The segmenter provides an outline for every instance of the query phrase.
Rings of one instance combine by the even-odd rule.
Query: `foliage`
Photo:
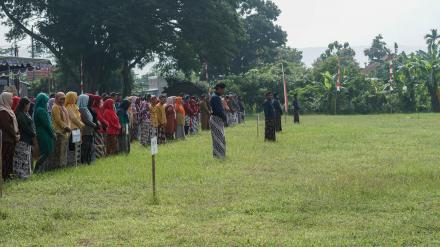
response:
[[[212,160],[211,134],[206,133],[160,147],[157,159],[157,183],[159,204],[153,204],[151,190],[151,158],[147,149],[133,143],[131,154],[100,160],[91,165],[65,169],[43,174],[36,174],[26,181],[7,182],[4,196],[0,201],[0,243],[4,246],[153,246],[398,246],[438,246],[440,222],[438,196],[440,192],[440,170],[438,166],[438,116],[432,114],[407,115],[349,116],[334,117],[322,116],[304,116],[301,127],[284,126],[286,131],[278,136],[278,143],[264,143],[262,133],[257,139],[255,117],[249,116],[245,125],[226,130],[229,157],[224,161]]]

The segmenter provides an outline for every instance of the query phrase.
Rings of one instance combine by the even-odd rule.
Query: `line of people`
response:
[[[9,179],[15,177],[26,179],[34,172],[41,172],[84,164],[89,164],[95,160],[104,157],[122,153],[129,154],[131,142],[136,141],[145,146],[149,145],[152,137],[157,137],[159,144],[164,144],[169,140],[179,140],[203,130],[209,130],[212,111],[209,95],[203,95],[200,99],[182,94],[178,97],[154,96],[138,97],[134,96],[123,99],[120,95],[115,93],[98,95],[69,92],[65,94],[61,92],[49,96],[44,93],[39,93],[35,99],[21,98],[4,91],[0,96],[0,129],[3,133],[2,144],[2,178]],[[244,121],[244,105],[240,98],[233,95],[229,95],[221,100],[226,110],[227,125],[233,126]],[[33,168],[33,162],[34,158],[37,160]]]

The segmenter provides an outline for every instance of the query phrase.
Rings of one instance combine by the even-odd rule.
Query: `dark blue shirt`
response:
[[[216,94],[214,94],[211,98],[210,103],[211,109],[212,107],[212,115],[215,116],[220,117],[224,121],[226,122],[227,120],[224,108],[222,102],[222,100],[220,96]]]
[[[266,119],[268,120],[275,119],[275,110],[273,104],[273,102],[271,101],[266,100],[263,105],[265,116]]]

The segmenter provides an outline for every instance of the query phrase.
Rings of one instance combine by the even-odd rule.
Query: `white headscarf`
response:
[[[11,107],[12,107],[13,99],[12,101],[13,95],[13,94],[8,92],[4,92],[0,94],[0,111],[5,111],[10,115],[13,120],[13,123],[14,129],[17,135],[19,132],[18,123],[14,112]]]

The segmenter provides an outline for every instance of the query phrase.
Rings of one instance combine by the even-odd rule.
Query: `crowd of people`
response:
[[[168,141],[185,139],[189,135],[195,134],[202,130],[211,130],[213,137],[214,157],[224,157],[226,151],[224,137],[223,126],[234,126],[245,121],[245,108],[242,98],[235,95],[203,95],[199,98],[183,94],[169,97],[162,95],[158,97],[149,95],[143,97],[131,96],[123,99],[120,94],[114,93],[98,95],[92,94],[83,94],[79,95],[75,92],[64,93],[60,92],[49,96],[44,93],[40,93],[34,98],[30,99],[26,97],[20,98],[8,92],[2,92],[0,96],[0,129],[2,133],[2,179],[20,178],[25,180],[34,172],[43,172],[61,168],[76,166],[80,164],[91,164],[94,160],[108,156],[119,154],[130,154],[130,144],[136,141],[147,147],[151,142],[151,138],[157,137],[158,144],[164,144]],[[219,124],[222,128],[224,147],[222,152],[216,149]]]

